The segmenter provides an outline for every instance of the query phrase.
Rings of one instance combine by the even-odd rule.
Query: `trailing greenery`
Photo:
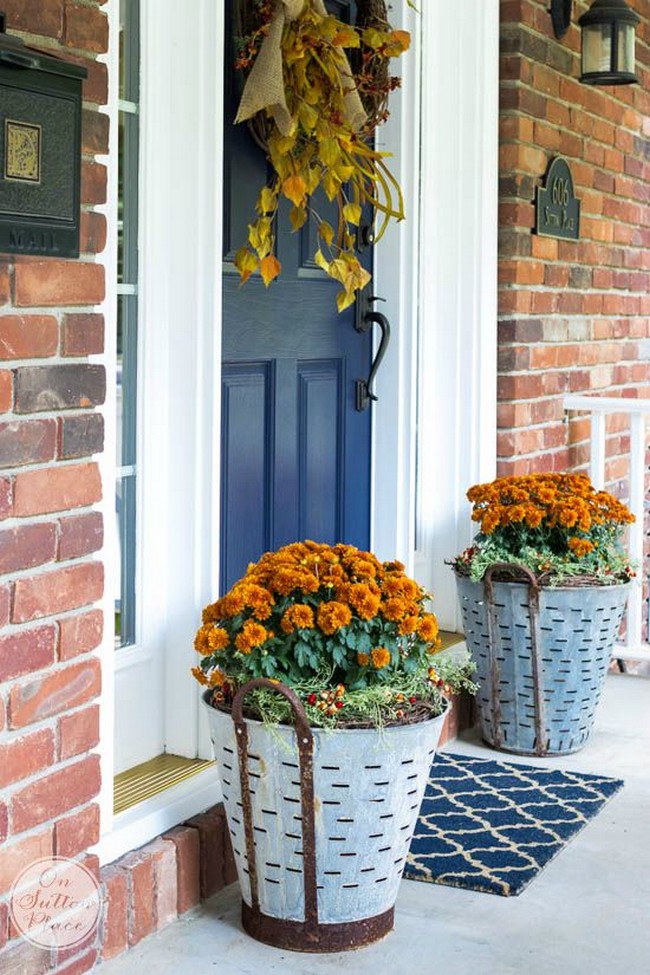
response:
[[[346,690],[338,700],[344,700],[345,714],[331,712],[329,708],[319,708],[317,704],[331,697],[336,700],[337,688],[332,686],[332,675],[328,673],[293,687],[303,702],[310,725],[324,727],[381,727],[419,718],[440,714],[446,709],[450,695],[464,690],[472,694],[477,690],[472,678],[476,666],[470,660],[459,662],[441,659],[436,661],[436,667],[428,669],[426,674],[417,674],[392,681],[389,686],[376,685],[355,690]],[[247,707],[267,725],[289,724],[293,722],[290,706],[284,697],[264,689],[253,690],[246,699]]]

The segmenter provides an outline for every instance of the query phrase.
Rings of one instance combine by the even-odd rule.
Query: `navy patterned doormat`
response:
[[[440,754],[435,758],[404,872],[405,878],[469,889],[506,896],[518,895],[534,878],[622,787],[624,781],[601,776],[511,764],[450,754]]]

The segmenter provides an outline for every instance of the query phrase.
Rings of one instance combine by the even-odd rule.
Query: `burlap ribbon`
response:
[[[278,0],[271,24],[246,82],[235,121],[239,122],[247,120],[259,112],[266,109],[270,111],[279,130],[285,136],[293,134],[296,124],[287,106],[283,75],[282,48],[282,38],[285,25],[296,19],[302,13],[306,3],[311,3],[318,14],[328,16],[323,0]],[[366,120],[366,115],[356,89],[349,65],[340,72],[345,88],[345,120],[353,131],[358,131]]]

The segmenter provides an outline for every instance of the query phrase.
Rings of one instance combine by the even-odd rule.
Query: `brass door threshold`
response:
[[[163,754],[119,774],[114,779],[114,814],[118,814],[177,785],[195,775],[215,765],[213,761],[185,758],[169,754]]]
[[[455,645],[464,642],[465,638],[462,633],[441,630],[439,634],[442,644],[442,649],[446,650]]]

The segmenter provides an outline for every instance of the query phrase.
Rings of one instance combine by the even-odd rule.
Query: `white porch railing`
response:
[[[621,659],[650,661],[650,643],[643,641],[644,622],[648,626],[648,600],[644,598],[644,584],[648,579],[650,566],[644,556],[644,539],[646,508],[645,493],[646,463],[646,420],[650,413],[650,399],[634,399],[580,395],[569,395],[564,398],[565,411],[582,411],[591,413],[591,440],[590,473],[592,482],[598,490],[605,487],[606,434],[606,414],[626,414],[629,418],[630,443],[629,458],[629,499],[628,504],[636,519],[629,529],[629,555],[640,567],[628,602],[626,642],[614,648],[614,656]]]

